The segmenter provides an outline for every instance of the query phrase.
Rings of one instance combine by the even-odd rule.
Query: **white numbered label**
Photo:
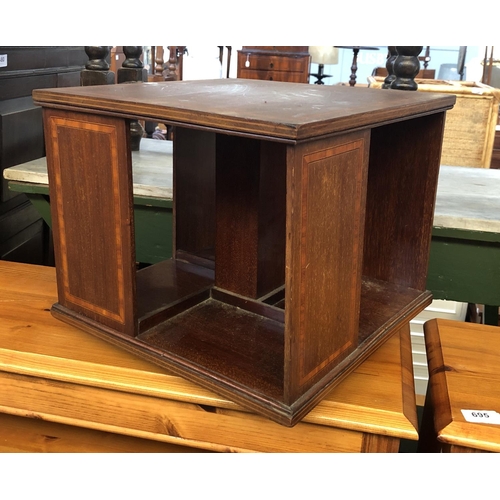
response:
[[[6,67],[7,65],[7,54],[0,54],[0,67]]]
[[[464,417],[467,422],[476,423],[482,423],[495,424],[500,425],[500,413],[493,410],[461,410]]]

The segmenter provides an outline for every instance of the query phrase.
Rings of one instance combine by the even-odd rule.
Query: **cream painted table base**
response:
[[[288,428],[246,411],[232,402],[94,337],[53,318],[48,310],[56,300],[55,270],[51,268],[4,262],[0,262],[0,451],[87,451],[92,452],[115,451],[182,451],[339,452],[398,452],[400,439],[418,440],[417,421],[409,332],[407,326],[391,338],[338,386],[294,428]]]

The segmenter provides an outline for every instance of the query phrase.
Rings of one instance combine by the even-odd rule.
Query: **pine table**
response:
[[[288,452],[398,452],[400,439],[417,440],[417,419],[409,333],[407,325],[394,335],[341,383],[296,426],[290,429],[248,411],[230,401],[164,370],[125,351],[54,318],[49,311],[57,296],[55,268],[14,263],[0,262],[0,451],[57,452],[140,452],[232,451]]]
[[[424,410],[419,447],[419,452],[463,452],[468,453],[485,451],[500,452],[500,377],[498,370],[500,359],[500,327],[474,324],[447,320],[435,319],[424,324],[429,370],[429,383]]]

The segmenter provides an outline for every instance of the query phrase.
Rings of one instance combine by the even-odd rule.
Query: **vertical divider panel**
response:
[[[368,277],[420,290],[425,290],[431,239],[432,225],[441,155],[442,140],[444,129],[444,113],[439,113],[379,127],[372,129],[367,201],[367,212],[363,274]]]
[[[118,118],[102,117],[80,113],[44,109],[44,122],[47,147],[47,160],[57,275],[59,304],[67,314],[82,316],[130,336],[135,336],[137,327],[135,297],[136,292],[132,176],[128,121]]]
[[[214,260],[215,237],[215,133],[179,127],[175,127],[174,136],[174,247],[174,257],[178,256],[177,251],[209,261]]]
[[[260,165],[260,140],[218,134],[216,142],[216,236],[215,285],[220,288],[252,298],[257,298],[258,245]]]
[[[266,141],[261,141],[261,157],[259,209],[258,262],[258,297],[284,286],[285,276],[286,221],[286,145],[281,143]]]
[[[252,298],[258,298],[284,285],[285,232],[286,220],[285,210],[286,170],[286,146],[280,143],[221,134],[217,134],[216,171],[216,259],[215,282],[217,287]]]
[[[285,402],[292,402],[328,374],[334,364],[338,364],[356,349],[358,339],[364,224],[369,138],[369,131],[299,144],[289,149],[287,189],[287,231],[285,333]]]

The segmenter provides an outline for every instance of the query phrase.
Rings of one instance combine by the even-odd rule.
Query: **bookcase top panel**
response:
[[[302,140],[356,128],[372,127],[410,117],[443,111],[452,107],[455,102],[455,95],[373,89],[362,87],[331,86],[239,79],[218,79],[168,82],[128,83],[124,84],[33,90],[33,98],[35,103],[45,107],[58,107],[94,113],[156,120],[180,126],[199,127],[234,134],[250,134],[274,140]]]

